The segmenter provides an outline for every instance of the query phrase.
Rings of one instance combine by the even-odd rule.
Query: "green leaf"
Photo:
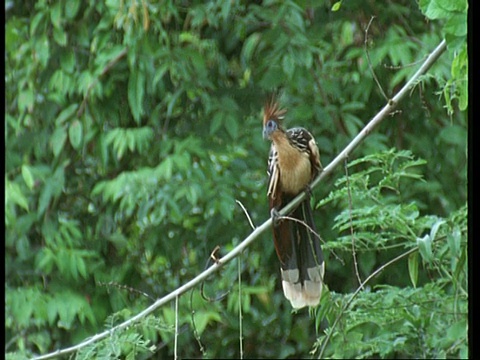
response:
[[[34,46],[36,57],[42,65],[44,67],[46,67],[50,58],[50,44],[49,39],[45,34],[41,36],[40,37],[40,38],[35,41]]]
[[[223,119],[224,115],[223,112],[219,111],[215,113],[212,120],[210,123],[210,134],[213,135],[218,131],[223,124]]]
[[[45,18],[45,12],[39,12],[36,14],[35,15],[30,23],[30,33],[29,31],[31,38],[36,32],[37,28],[41,22],[45,22],[43,21]]]
[[[284,72],[287,76],[288,79],[291,79],[293,75],[295,68],[295,62],[292,56],[288,53],[284,55],[282,61],[282,67]]]
[[[54,27],[53,30],[53,37],[57,44],[63,47],[64,46],[67,44],[67,34],[64,30],[60,28]]]
[[[236,140],[238,136],[239,126],[239,125],[237,120],[238,119],[231,115],[227,115],[225,120],[225,124],[227,124],[226,129],[232,139]]]
[[[51,6],[50,11],[50,16],[51,22],[55,28],[59,28],[61,27],[62,17],[62,2],[56,2]]]
[[[194,319],[195,323],[195,327],[199,335],[201,335],[207,326],[210,322],[215,321],[219,322],[222,320],[220,316],[217,312],[211,311],[197,311],[199,312],[195,312]]]
[[[5,191],[6,195],[5,204],[6,206],[10,201],[17,205],[18,205],[23,208],[27,211],[29,211],[28,201],[24,194],[22,192],[18,184],[11,182],[6,179],[5,182],[6,182]]]
[[[128,129],[125,133],[125,141],[127,144],[128,148],[132,153],[135,149],[136,140],[132,131],[128,131]]]
[[[430,235],[431,241],[434,241],[437,233],[441,225],[445,224],[446,222],[446,221],[442,219],[438,219],[433,225],[431,229]]]
[[[41,271],[47,275],[51,273],[53,269],[53,266],[55,262],[55,255],[51,249],[47,247],[44,247],[41,251],[37,252],[35,259],[35,269],[37,269]]]
[[[468,63],[467,48],[465,42],[454,58],[451,67],[451,72],[452,78],[448,80],[446,87],[445,85],[444,93],[449,96],[445,96],[446,102],[451,114],[452,113],[450,101],[450,93],[452,93],[452,98],[458,98],[458,106],[461,111],[467,110],[468,104]]]
[[[82,311],[81,307],[84,300],[78,295],[69,290],[67,290],[57,294],[56,299],[57,309],[59,317],[58,326],[65,329],[70,329],[73,323],[75,317],[79,311]]]
[[[34,186],[34,181],[33,176],[30,169],[30,166],[26,165],[22,165],[22,176],[27,186],[30,190],[32,190]]]
[[[55,124],[56,126],[60,126],[64,124],[66,120],[68,120],[74,114],[78,107],[78,105],[76,104],[72,104],[65,109],[61,111],[55,120]]]
[[[34,99],[34,94],[33,90],[29,89],[20,92],[18,98],[18,108],[19,112],[22,112],[26,110],[28,111],[32,111],[34,103],[35,97]]]
[[[443,28],[443,31],[448,34],[459,37],[466,37],[467,33],[467,13],[456,13],[451,16],[446,22]]]
[[[78,268],[77,261],[78,259],[74,251],[71,250],[67,252],[68,264],[69,273],[70,273],[72,277],[75,282],[78,281]]]
[[[440,1],[436,0],[420,0],[419,4],[421,9],[425,16],[432,20],[435,19],[448,17],[449,13],[449,11],[443,7],[441,5]]]
[[[467,323],[466,319],[463,319],[457,322],[456,322],[447,329],[446,337],[452,344],[456,342],[460,339],[466,339],[467,335]]]
[[[342,2],[343,1],[338,1],[334,3],[331,8],[331,11],[335,11],[334,12],[339,10],[341,8]]]
[[[78,272],[82,278],[87,279],[87,271],[85,262],[83,258],[84,257],[78,256],[77,261],[77,266]]]
[[[255,51],[256,48],[261,38],[260,34],[258,33],[253,33],[244,41],[242,49],[241,56],[243,61],[248,64],[251,60]]]
[[[43,214],[49,205],[52,198],[60,195],[63,189],[64,184],[65,180],[64,175],[64,167],[59,166],[51,177],[45,181],[45,184],[40,194],[38,206],[38,211],[39,215]]]
[[[413,252],[415,253],[410,254],[408,260],[408,267],[410,278],[412,284],[416,289],[418,278],[418,270],[419,266],[418,261],[418,252]]]
[[[455,124],[444,127],[439,134],[439,139],[443,142],[449,146],[459,146],[463,147],[466,146],[468,134],[466,128]]]
[[[449,246],[452,256],[457,257],[459,254],[461,246],[461,232],[458,226],[455,226],[455,227],[451,233],[447,234],[447,242]]]
[[[167,118],[170,118],[173,112],[174,107],[179,97],[183,92],[183,90],[184,89],[180,88],[171,96],[169,97],[166,115]]]
[[[465,111],[467,109],[468,105],[468,83],[469,82],[465,81],[464,82],[460,84],[458,88],[459,90],[458,101],[459,99],[459,108],[461,111]]]
[[[74,51],[63,51],[61,55],[60,60],[61,66],[64,71],[68,73],[73,73],[75,69],[76,62],[75,53]]]
[[[417,245],[419,246],[419,250],[423,260],[429,263],[433,260],[432,244],[432,240],[431,236],[427,234],[422,238],[417,238]]]
[[[58,307],[56,301],[57,300],[53,297],[49,299],[47,303],[47,317],[48,323],[52,326],[54,323],[57,317],[58,313]]]
[[[77,15],[80,5],[80,0],[70,0],[66,3],[65,4],[65,16],[69,19],[73,19]]]
[[[115,136],[113,139],[113,146],[116,153],[116,155],[117,159],[121,159],[123,156],[126,150],[128,145],[126,137],[123,136],[126,132],[121,131],[117,133],[122,136]]]
[[[168,180],[172,177],[173,169],[173,161],[171,157],[166,157],[160,164],[157,168],[160,174],[163,178],[163,179]]]
[[[93,76],[92,75],[89,71],[82,71],[78,77],[77,84],[78,82],[78,92],[82,94],[84,96],[86,96],[87,92],[89,91],[90,87],[94,82],[95,81]]]
[[[69,139],[72,146],[75,150],[79,150],[82,144],[83,132],[83,127],[81,122],[77,119],[76,119],[70,124],[69,129]]]
[[[47,208],[53,195],[53,191],[52,187],[53,187],[51,183],[47,182],[42,190],[40,194],[38,205],[38,213],[39,215],[43,215],[43,214]]]
[[[15,320],[17,326],[23,327],[27,327],[30,323],[35,304],[35,301],[39,295],[37,290],[30,288],[20,288],[15,290],[10,293],[6,300],[6,305],[12,314]]]
[[[136,123],[140,125],[140,119],[143,114],[143,102],[145,86],[145,74],[141,70],[135,69],[130,72],[128,84],[128,100],[132,115]]]
[[[63,151],[64,147],[67,137],[67,132],[64,126],[61,126],[56,128],[50,139],[50,145],[52,149],[54,156],[57,157]]]

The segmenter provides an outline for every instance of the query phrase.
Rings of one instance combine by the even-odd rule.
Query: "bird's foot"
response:
[[[309,198],[312,196],[312,189],[310,185],[311,184],[307,184],[304,190],[308,199]]]
[[[279,211],[275,208],[272,208],[270,212],[272,220],[273,225],[276,226],[279,224],[281,215],[280,215]]]

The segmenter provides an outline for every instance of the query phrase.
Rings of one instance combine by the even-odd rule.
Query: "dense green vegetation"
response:
[[[316,136],[323,165],[327,165],[406,82],[429,53],[445,38],[447,50],[396,109],[352,154],[348,163],[313,190],[315,212],[326,255],[326,288],[319,308],[292,312],[279,284],[279,268],[270,233],[265,233],[252,246],[199,287],[179,298],[177,313],[173,302],[132,326],[75,353],[76,358],[171,358],[175,351],[180,358],[391,357],[410,358],[467,357],[467,105],[467,4],[466,0],[336,1],[129,1],[6,1],[5,48],[5,273],[5,351],[8,359],[22,359],[72,346],[131,317],[202,271],[216,245],[224,255],[252,231],[236,199],[243,204],[257,226],[269,217],[266,199],[266,165],[269,143],[262,140],[261,108],[268,93],[279,90],[289,126],[303,125]],[[368,280],[361,289],[358,282]]]

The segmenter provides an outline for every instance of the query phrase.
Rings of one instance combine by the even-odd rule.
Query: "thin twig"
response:
[[[418,250],[418,246],[413,248],[398,256],[384,264],[366,278],[360,285],[345,304],[329,330],[329,331],[324,341],[318,358],[322,358],[326,347],[329,341],[334,329],[345,312],[352,302],[353,300],[369,281],[380,273],[386,268],[390,265],[405,257]]]
[[[200,352],[201,352],[203,357],[207,356],[206,355],[205,349],[202,342],[196,326],[195,317],[195,311],[193,308],[193,297],[194,289],[192,289],[190,297],[190,298],[191,318],[194,336],[198,343]]]
[[[353,230],[352,209],[352,201],[350,187],[348,171],[348,163],[346,158],[345,161],[345,165],[346,183],[348,196],[349,208],[349,216],[350,228],[352,243],[352,254],[354,262],[354,267],[357,279],[360,286],[361,286],[362,282],[359,272],[357,259],[356,255],[355,240],[355,235]]]
[[[423,62],[426,59],[420,59],[408,64],[398,65],[391,65],[383,64],[383,67],[389,70],[399,70],[404,68],[411,67],[415,66]]]
[[[242,296],[241,275],[241,255],[237,258],[238,268],[238,275],[239,297],[239,303],[238,301],[239,307],[239,339],[240,355],[240,359],[243,359],[243,325],[242,304]]]
[[[249,216],[248,212],[244,206],[239,200],[235,200],[236,202],[242,209],[249,222],[250,226],[252,229],[253,231],[255,228],[255,226],[252,221],[250,216]]]
[[[288,220],[293,221],[299,223],[305,227],[320,240],[323,241],[318,233],[313,230],[310,226],[303,221],[299,219],[293,217],[287,216],[280,216],[276,219],[279,220]]]
[[[383,89],[374,71],[369,54],[368,49],[368,32],[371,25],[375,17],[376,16],[372,16],[365,30],[365,35],[364,46],[368,64],[373,77],[380,91],[386,100],[390,99],[388,98]]]
[[[226,297],[230,291],[231,290],[227,290],[224,294],[218,295],[214,298],[212,298],[206,295],[204,289],[205,281],[201,281],[200,291],[201,297],[206,301],[210,302],[214,302],[219,301]],[[207,261],[205,268],[206,269],[208,268],[212,259],[215,264],[219,265],[220,260],[218,258],[215,254],[221,248],[217,245],[211,253],[209,258]]]
[[[237,260],[238,264],[238,276],[239,298],[239,302],[238,300],[239,308],[239,343],[240,359],[243,359],[243,326],[242,303],[242,297],[241,274],[241,253]],[[244,213],[247,218],[251,228],[254,230],[255,226],[248,212],[245,207],[239,200],[235,200],[237,204],[241,207]]]
[[[126,290],[130,292],[137,293],[144,296],[153,301],[156,299],[152,297],[152,296],[140,290],[133,288],[129,286],[117,283],[112,281],[107,283],[99,281],[96,283],[100,286],[111,287],[115,287],[119,289]]]
[[[268,218],[265,222],[256,228],[241,242],[233,249],[218,261],[189,281],[163,297],[157,300],[151,305],[136,315],[111,329],[95,335],[74,346],[59,350],[33,358],[36,360],[42,360],[64,355],[77,351],[86,346],[109,336],[115,331],[124,329],[141,320],[159,308],[197,285],[219,270],[224,265],[239,255],[249,246],[260,237],[261,234],[271,228],[272,223],[272,219]],[[446,42],[444,39],[433,51],[419,69],[396,95],[377,114],[345,148],[337,157],[330,162],[310,185],[310,189],[312,189],[335,169],[374,129],[374,128],[394,110],[400,100],[402,100],[418,79],[422,75],[429,69],[446,49]],[[279,215],[284,215],[289,213],[299,205],[307,196],[304,191],[283,208],[279,211]]]
[[[210,255],[210,259],[208,260],[212,259],[216,264],[219,260],[218,257],[215,255],[218,251],[220,248],[221,247],[217,245],[211,253]]]
[[[175,298],[175,327],[174,346],[174,359],[178,359],[178,354],[177,350],[178,340],[178,302],[179,297],[178,294]]]

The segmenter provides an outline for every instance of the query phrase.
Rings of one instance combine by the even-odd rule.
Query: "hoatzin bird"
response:
[[[279,217],[278,211],[301,192],[306,190],[310,193],[310,183],[322,169],[318,148],[312,134],[303,128],[299,127],[286,130],[281,126],[286,110],[280,108],[278,103],[273,97],[265,103],[263,121],[263,137],[272,141],[269,155],[267,172],[269,177],[267,194],[273,223],[273,234],[275,250],[280,261],[282,284],[285,297],[290,301],[293,308],[301,308],[307,306],[317,306],[321,297],[324,273],[324,261],[319,238],[316,231],[309,196],[288,216],[299,221],[295,221]]]

